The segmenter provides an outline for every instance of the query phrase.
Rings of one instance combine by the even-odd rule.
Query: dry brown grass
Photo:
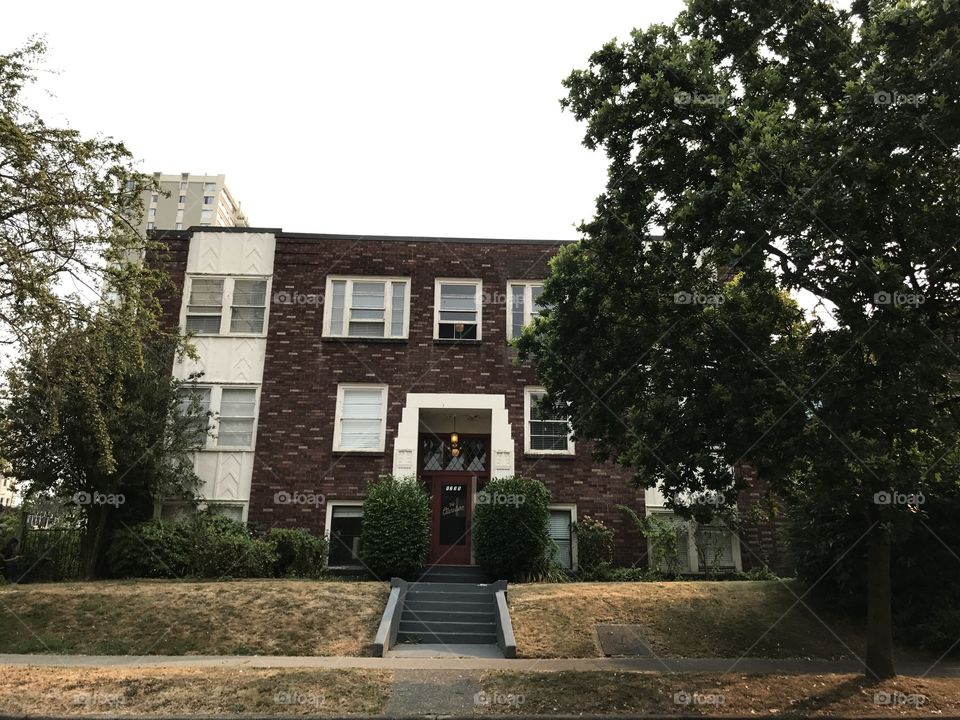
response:
[[[219,668],[214,669],[152,668],[98,669],[0,666],[3,682],[0,686],[0,707],[4,713],[74,715],[231,714],[244,712],[265,715],[309,715],[376,714],[382,712],[390,695],[391,672],[364,670],[290,670]]]
[[[861,675],[757,675],[659,674],[582,672],[538,673],[488,672],[483,675],[482,686],[492,702],[484,708],[489,713],[518,714],[678,714],[784,716],[944,716],[960,716],[960,678],[926,679],[903,677],[877,683],[866,682]],[[899,706],[877,702],[876,693],[885,693],[900,700]]]
[[[781,582],[740,582],[597,583],[539,584],[510,586],[509,604],[519,655],[526,657],[595,657],[601,654],[594,635],[596,623],[640,624],[642,636],[655,654],[664,657],[749,657],[839,659],[851,656],[848,647],[859,654],[863,640],[844,623],[818,612],[818,619],[800,604],[790,610],[797,598]],[[792,591],[800,596],[803,590],[793,585]]]
[[[0,587],[0,652],[128,655],[251,654],[276,655],[368,655],[389,590],[386,583],[290,580],[244,580],[224,582],[118,581],[10,586]]]

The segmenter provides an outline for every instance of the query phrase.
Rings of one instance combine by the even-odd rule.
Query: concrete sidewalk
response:
[[[668,659],[664,658],[580,658],[560,659],[515,659],[460,657],[387,657],[244,656],[113,656],[0,654],[0,665],[17,665],[78,668],[83,667],[174,667],[201,668],[208,667],[364,669],[379,670],[479,671],[490,670],[533,672],[580,671],[666,673],[751,673],[792,674],[861,673],[863,667],[856,661],[750,658],[741,659],[701,658]],[[900,675],[920,677],[960,677],[960,660],[949,660],[934,665],[911,662],[899,663],[897,669]]]

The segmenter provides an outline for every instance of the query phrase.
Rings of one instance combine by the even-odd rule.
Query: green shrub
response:
[[[158,520],[150,520],[130,528],[125,528],[115,533],[107,553],[107,563],[109,574],[114,577],[164,578],[187,576],[190,565],[189,535],[187,525],[183,523],[164,523]]]
[[[612,568],[606,579],[612,582],[641,582],[660,581],[664,579],[663,574],[656,570],[651,570],[643,568],[629,567]]]
[[[115,534],[108,553],[108,565],[111,575],[118,577],[164,577],[168,578],[191,577],[211,578],[220,577],[270,577],[272,573],[276,557],[272,544],[253,536],[244,524],[213,513],[203,512],[171,523],[151,520]]]
[[[545,577],[550,568],[555,546],[549,535],[549,492],[540,480],[518,477],[491,480],[478,496],[474,516],[473,533],[476,561],[494,578],[518,581],[539,579]]]
[[[265,539],[272,547],[276,557],[273,567],[273,574],[277,577],[319,577],[323,572],[325,565],[327,546],[325,538],[315,536],[302,529],[292,529],[274,528],[269,531]]]
[[[614,532],[602,522],[585,515],[574,526],[574,530],[577,540],[579,567],[583,577],[590,579],[599,579],[606,575],[612,563]]]
[[[428,496],[414,479],[386,476],[371,486],[363,507],[360,547],[361,558],[368,569],[377,577],[383,579],[397,577],[412,580],[424,565],[430,545],[430,506]]]

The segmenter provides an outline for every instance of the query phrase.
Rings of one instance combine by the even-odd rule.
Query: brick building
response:
[[[168,321],[194,333],[199,359],[176,363],[173,372],[181,378],[202,371],[201,400],[214,414],[214,429],[194,461],[207,503],[220,512],[267,527],[301,527],[330,537],[330,565],[355,565],[363,500],[368,486],[383,474],[416,477],[431,494],[434,516],[430,563],[472,564],[470,521],[477,492],[489,478],[518,474],[541,479],[552,495],[551,529],[564,565],[576,568],[577,548],[570,524],[586,514],[616,529],[615,562],[625,565],[646,565],[646,544],[616,505],[627,505],[640,514],[665,511],[658,492],[633,488],[626,470],[592,460],[590,443],[571,439],[565,419],[548,416],[537,407],[543,392],[530,365],[520,363],[509,341],[537,312],[536,300],[558,241],[360,236],[289,233],[277,229],[196,227],[186,231],[158,233],[170,249],[165,266],[182,292],[165,300]],[[724,567],[741,569],[756,565],[760,558],[733,533],[716,532]],[[683,561],[695,573],[700,565],[691,535]],[[772,538],[771,528],[757,528],[754,537]],[[159,513],[177,513],[176,505],[165,504]]]

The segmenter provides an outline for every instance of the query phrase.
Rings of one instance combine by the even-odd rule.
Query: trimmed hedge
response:
[[[272,574],[276,577],[320,577],[325,568],[327,551],[327,542],[325,538],[315,536],[302,529],[273,528],[267,533],[266,540],[272,548],[275,555]]]
[[[494,578],[518,581],[543,579],[550,571],[555,545],[549,535],[549,490],[538,480],[518,476],[490,481],[478,495],[474,516],[473,532],[476,561]]]
[[[107,557],[110,574],[115,577],[175,578],[183,577],[270,577],[277,559],[273,545],[265,540],[257,538],[243,524],[219,515],[203,512],[170,524],[154,519],[115,533]]]
[[[430,543],[430,508],[429,499],[422,487],[412,478],[396,478],[392,476],[386,476],[371,486],[363,507],[360,548],[361,557],[367,569],[377,577],[385,580],[394,576],[413,581],[425,563]]]

